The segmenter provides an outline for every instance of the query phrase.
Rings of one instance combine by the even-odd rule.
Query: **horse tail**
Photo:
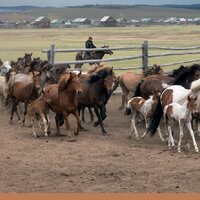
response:
[[[131,110],[130,100],[131,101],[130,99],[127,104],[126,108],[124,112],[124,115],[130,115],[132,111]]]
[[[141,89],[141,84],[145,81],[143,80],[139,83],[138,84],[136,87],[136,88],[135,92],[134,97],[141,96],[142,96]]]
[[[153,136],[154,136],[156,132],[158,127],[163,114],[163,109],[161,104],[160,97],[159,100],[152,116],[149,126],[147,130],[147,133],[150,133],[152,137]]]

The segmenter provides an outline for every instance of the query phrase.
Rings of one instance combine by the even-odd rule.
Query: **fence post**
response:
[[[142,45],[142,63],[143,69],[144,71],[146,67],[147,69],[148,65],[148,41],[144,41],[144,43]]]
[[[50,46],[50,51],[49,55],[50,53],[49,58],[50,64],[54,65],[54,52],[55,46],[56,45],[52,44]]]
[[[52,44],[50,46],[50,51],[48,57],[49,55],[49,61],[51,65],[52,63],[53,67],[53,78],[57,83],[57,78],[56,71],[54,67],[55,55],[54,48],[55,50],[55,46],[56,45]]]

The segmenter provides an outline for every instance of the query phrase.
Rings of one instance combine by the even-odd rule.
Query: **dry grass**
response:
[[[147,27],[105,28],[79,28],[57,29],[35,29],[17,30],[0,29],[0,58],[3,60],[15,60],[19,57],[23,56],[25,52],[33,52],[34,58],[39,56],[43,59],[46,59],[46,55],[41,52],[44,49],[49,48],[50,44],[55,44],[57,48],[80,48],[84,47],[84,43],[89,35],[93,35],[96,46],[100,47],[108,43],[111,47],[128,46],[132,45],[141,46],[142,42],[146,40],[149,42],[149,45],[157,45],[178,47],[193,46],[200,46],[199,38],[200,34],[199,27],[197,26],[187,25],[189,26],[157,26]],[[162,64],[191,59],[197,59],[199,55],[187,55],[185,56],[175,56],[155,58],[149,59],[149,64]],[[136,60],[113,62],[109,64],[116,68],[121,67],[141,66],[141,59]],[[141,55],[141,50],[136,51],[132,51],[114,51],[113,57],[120,57],[134,55]],[[75,59],[75,53],[61,53],[56,55],[56,61],[73,60]],[[149,51],[149,54],[157,53],[160,51]],[[168,69],[175,68],[173,67],[168,67]],[[106,56],[105,58],[110,58],[110,56]],[[86,64],[83,68],[87,68]]]

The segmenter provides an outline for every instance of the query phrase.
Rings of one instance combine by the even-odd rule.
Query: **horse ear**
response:
[[[189,100],[187,101],[191,101],[191,99],[189,95],[187,99]]]

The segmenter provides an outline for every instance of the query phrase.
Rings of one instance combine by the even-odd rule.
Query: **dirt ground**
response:
[[[67,142],[65,136],[55,136],[55,125],[52,114],[52,133],[50,137],[46,138],[41,133],[39,138],[33,138],[31,127],[20,127],[17,123],[16,118],[14,118],[14,123],[10,126],[8,114],[1,112],[0,119],[0,182],[0,192],[77,192],[156,192],[160,193],[167,192],[200,192],[200,158],[198,153],[195,153],[192,144],[190,149],[184,148],[180,154],[175,150],[168,150],[166,144],[161,142],[156,134],[152,139],[148,136],[144,140],[136,141],[135,138],[131,139],[128,138],[130,130],[130,116],[124,116],[122,112],[118,110],[121,102],[121,94],[115,94],[110,99],[107,110],[107,118],[105,121],[105,127],[109,135],[103,136],[100,129],[92,126],[87,115],[87,121],[83,126],[89,130],[86,132],[81,132],[77,138],[77,142],[71,143]],[[75,120],[70,116],[73,131],[75,127]],[[139,124],[140,133],[144,132],[144,124]],[[198,147],[200,147],[200,139],[197,138]],[[65,133],[64,125],[61,132]]]

